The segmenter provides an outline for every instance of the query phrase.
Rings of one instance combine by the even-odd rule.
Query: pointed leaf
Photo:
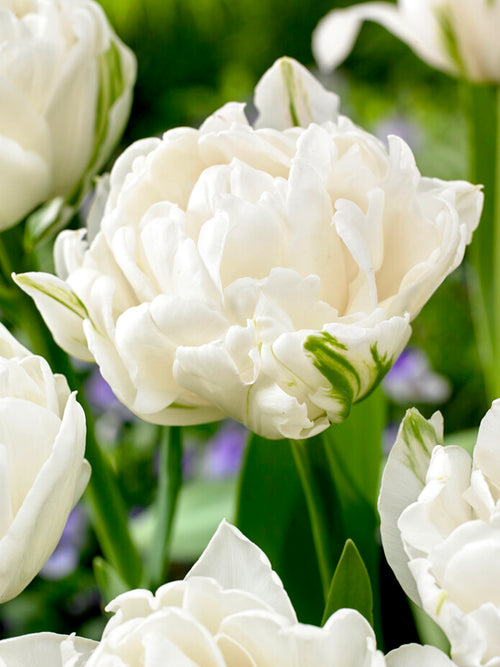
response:
[[[332,579],[322,623],[323,626],[333,613],[339,609],[350,608],[359,611],[373,626],[373,598],[370,580],[366,567],[353,541],[348,538]]]
[[[95,557],[92,562],[94,574],[102,599],[106,604],[122,593],[130,589],[110,563],[100,557]]]

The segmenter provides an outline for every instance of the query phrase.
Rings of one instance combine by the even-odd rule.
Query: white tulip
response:
[[[129,112],[136,67],[134,56],[113,32],[101,7],[92,0],[0,0],[0,181],[0,229],[11,226],[19,221],[38,205],[56,196],[74,198],[83,186],[82,180],[101,168],[123,131]]]
[[[421,605],[442,628],[450,640],[453,660],[462,667],[499,667],[500,660],[500,401],[496,400],[482,421],[472,459],[466,451],[456,446],[442,446],[442,418],[438,412],[428,422],[415,410],[408,411],[384,472],[379,504],[383,545],[388,560],[405,591],[416,603]]]
[[[295,61],[282,58],[266,73],[256,88],[255,103],[260,112],[256,129],[249,125],[241,104],[229,103],[206,120],[199,130],[181,128],[169,131],[160,139],[145,139],[130,146],[113,166],[106,203],[102,191],[87,230],[62,232],[54,249],[58,277],[38,272],[17,276],[17,283],[33,297],[57,343],[74,356],[95,361],[120,400],[136,414],[152,423],[186,425],[233,417],[267,438],[309,437],[346,418],[352,403],[364,397],[380,380],[408,342],[411,321],[441,282],[461,261],[482,209],[482,192],[468,183],[421,178],[408,145],[396,137],[389,138],[389,148],[336,112],[338,100]]]
[[[424,664],[428,667],[451,667],[454,663],[434,648],[409,645],[392,652],[386,658],[377,650],[373,630],[359,613],[350,609],[339,610],[331,616],[323,628],[298,623],[294,610],[281,582],[263,552],[232,526],[222,522],[205,551],[183,581],[174,581],[159,588],[155,595],[145,590],[135,590],[121,595],[108,605],[107,611],[115,613],[105,628],[99,644],[73,637],[65,638],[57,635],[41,634],[0,641],[0,667],[13,667],[28,664],[32,667],[141,667],[198,667],[319,667],[411,667]],[[34,652],[39,637],[39,652]]]
[[[320,67],[326,70],[333,69],[345,59],[351,50],[364,20],[377,21],[405,42],[425,61],[432,66],[452,74],[478,82],[500,82],[500,44],[497,37],[500,27],[500,2],[496,0],[398,0],[398,6],[385,2],[369,2],[344,9],[334,10],[321,20],[313,35],[313,51]]]
[[[4,327],[0,324],[0,603],[13,598],[28,584],[44,565],[59,541],[69,514],[86,487],[90,474],[90,466],[84,458],[85,440],[85,420],[83,411],[62,375],[53,375],[47,363],[43,358],[31,354],[12,337]]]

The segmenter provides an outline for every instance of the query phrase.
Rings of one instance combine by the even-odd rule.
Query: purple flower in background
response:
[[[205,476],[209,478],[220,479],[235,476],[241,467],[242,459],[248,435],[248,430],[239,423],[232,420],[228,420],[223,422],[217,432],[212,439],[208,441],[205,451],[203,469]]]
[[[452,389],[450,382],[445,377],[434,372],[424,352],[416,347],[408,347],[403,352],[383,381],[384,390],[391,400],[398,404],[415,403],[422,403],[439,404],[445,402],[450,396]]]
[[[400,116],[386,118],[378,124],[375,131],[375,135],[386,143],[388,135],[395,135],[401,137],[404,141],[410,145],[413,150],[417,150],[422,143],[422,133],[419,127],[414,123],[408,119]]]
[[[94,367],[86,381],[85,386],[88,399],[91,406],[100,412],[112,412],[120,416],[124,421],[136,419],[135,415],[119,401],[113,392],[110,386],[102,376],[98,368]]]
[[[40,574],[43,578],[51,580],[57,580],[65,577],[75,570],[78,565],[80,556],[80,550],[84,544],[88,522],[84,509],[81,505],[76,505],[70,514],[59,542],[54,551],[40,572]]]

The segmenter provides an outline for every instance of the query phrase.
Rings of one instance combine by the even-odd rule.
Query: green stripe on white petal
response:
[[[328,91],[298,62],[290,58],[285,57],[276,61],[274,65],[267,71],[256,86],[255,95],[255,104],[259,112],[259,116],[256,126],[283,130],[295,126],[307,128],[311,123],[321,123],[337,120],[339,101],[338,96]]]
[[[50,274],[39,272],[31,272],[17,275],[13,273],[13,279],[22,290],[32,297],[46,324],[50,330],[56,342],[69,354],[86,361],[93,361],[93,357],[88,350],[86,339],[83,329],[83,322],[90,319],[87,309],[72,289],[64,281]]]
[[[384,551],[388,562],[406,593],[415,603],[421,604],[414,579],[408,568],[408,558],[404,549],[398,524],[398,520],[402,513],[411,503],[415,502],[425,485],[426,475],[433,449],[443,444],[442,429],[442,417],[438,412],[428,421],[414,408],[408,410],[400,426],[397,438],[390,454],[384,471],[378,505],[381,521],[381,532]]]
[[[304,341],[303,348],[314,366],[327,381],[329,385],[320,387],[311,398],[314,403],[326,411],[331,422],[337,423],[345,419],[349,414],[352,404],[363,398],[375,388],[383,378],[406,345],[411,332],[408,322],[408,317],[394,317],[381,322],[375,322],[374,326],[366,327],[335,324],[329,325],[322,331],[311,334]]]

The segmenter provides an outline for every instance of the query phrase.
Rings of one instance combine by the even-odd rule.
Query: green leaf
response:
[[[57,197],[38,207],[32,214],[27,216],[23,243],[27,252],[31,252],[35,246],[54,237],[60,231],[67,226],[70,221],[75,214],[75,207],[67,205],[63,197]]]
[[[265,552],[275,570],[281,578],[301,621],[316,624],[320,623],[324,600],[318,566],[305,498],[295,465],[289,442],[285,440],[271,441],[252,434],[249,442],[241,475],[237,502],[236,523],[242,532]],[[321,442],[313,438],[307,441],[310,464],[327,513],[329,524],[330,549],[333,562],[337,560],[345,540],[342,533],[336,500],[331,494],[332,488]]]
[[[335,611],[344,608],[350,608],[359,611],[372,626],[373,624],[373,598],[370,580],[368,572],[356,546],[352,540],[348,539],[345,544],[344,549],[337,565],[331,584],[323,618],[322,625],[326,622]]]
[[[128,586],[123,580],[112,566],[104,559],[100,557],[95,557],[92,562],[95,579],[105,605],[122,593],[128,591]]]
[[[377,533],[379,520],[376,508],[382,465],[382,445],[383,433],[386,421],[386,399],[381,388],[377,388],[370,396],[353,406],[351,414],[345,422],[330,427],[323,435],[331,476],[338,498],[345,539],[350,538],[355,542],[370,576],[374,599],[375,628],[379,644],[382,640],[381,633],[379,574],[380,546],[377,541]]]

